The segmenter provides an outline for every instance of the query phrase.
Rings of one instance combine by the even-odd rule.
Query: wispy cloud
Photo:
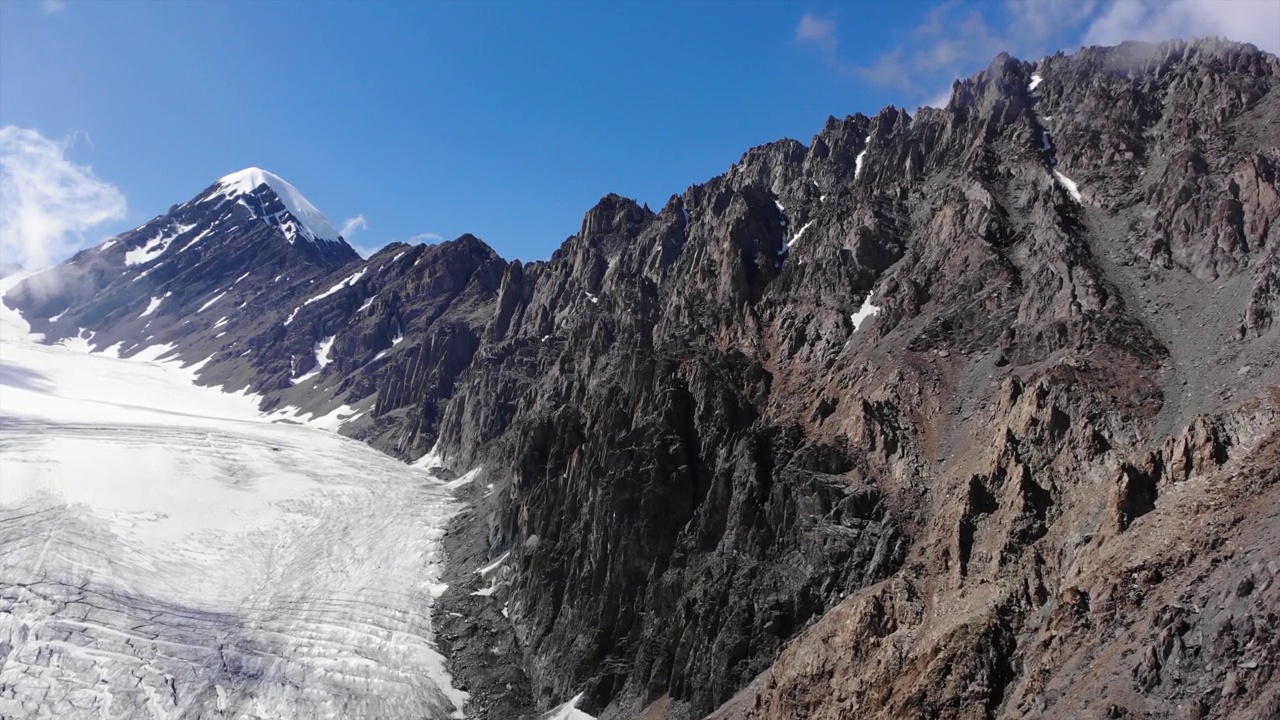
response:
[[[1176,3],[1151,0],[1128,0],[1111,3],[1091,24],[1085,36],[1085,44],[1111,45],[1126,40],[1148,40],[1155,41],[1183,37],[1221,36],[1234,40],[1253,43],[1260,48],[1275,53],[1280,53],[1280,4],[1271,0],[1182,0]]]
[[[940,101],[939,87],[949,87],[954,78],[985,66],[1000,51],[1041,53],[1043,41],[1058,26],[1041,18],[1039,14],[1054,15],[1070,3],[1059,0],[1009,0],[995,13],[987,6],[970,7],[954,2],[945,2],[931,7],[901,43],[870,61],[853,67],[854,74],[868,84],[901,90],[917,97],[931,95],[930,104]]]
[[[1024,38],[1027,45],[1042,45],[1045,39],[1051,38],[1065,30],[1070,35],[1078,36],[1078,29],[1082,23],[1094,16],[1108,0],[1005,0],[1004,8],[1007,12],[1005,23],[1009,34],[1015,39]]]
[[[801,17],[794,34],[794,40],[797,45],[816,53],[828,67],[842,75],[859,75],[863,68],[842,61],[839,54],[839,42],[836,22],[833,18],[821,17],[806,14]]]
[[[937,108],[945,108],[948,104],[952,95],[952,89],[948,88],[932,98],[924,102],[922,106]]]
[[[66,4],[65,0],[41,0],[41,8],[44,13],[49,14],[54,14],[62,12],[66,9]]]
[[[801,18],[795,33],[795,39],[797,43],[815,48],[823,55],[824,59],[829,61],[834,60],[839,43],[836,34],[836,25],[834,20],[827,18],[819,18],[805,13]]]
[[[344,220],[340,229],[340,235],[345,239],[350,240],[357,230],[363,229],[367,229],[367,222],[365,217],[362,213]]]
[[[117,187],[96,177],[91,167],[74,163],[65,156],[75,140],[54,141],[34,130],[10,126],[0,127],[0,271],[43,268],[61,260],[87,244],[86,234],[103,224],[124,218],[127,207],[125,196]]]
[[[949,73],[953,68],[963,66],[983,57],[989,61],[1001,42],[995,37],[981,11],[975,9],[965,10],[953,2],[945,2],[930,9],[910,33],[908,40],[874,58],[856,62],[841,57],[837,23],[834,18],[803,15],[796,28],[793,40],[799,45],[816,51],[826,65],[840,74],[856,78],[870,85],[895,88],[920,93],[924,87],[937,84],[935,75]]]
[[[360,244],[350,243],[350,239],[346,234],[346,223],[343,225],[343,235],[357,252],[366,259],[377,253],[389,243],[385,242],[373,244]],[[415,235],[402,242],[410,244],[428,243],[429,244],[443,242],[443,237],[439,234],[432,232],[423,232]],[[350,222],[359,219],[361,228],[363,225],[363,216],[361,215],[346,222]]]
[[[836,18],[802,15],[794,33],[795,43],[816,51],[824,63],[837,72],[873,86],[893,88],[904,93],[906,100],[925,101],[931,105],[944,103],[952,81],[985,67],[1001,51],[1027,59],[1091,44],[1113,44],[1132,39],[1153,41],[1214,35],[1252,43],[1273,52],[1280,52],[1280,4],[1271,0],[1017,0],[969,5],[950,0],[926,8],[916,25],[904,34],[903,40],[874,58],[855,58],[842,51]]]

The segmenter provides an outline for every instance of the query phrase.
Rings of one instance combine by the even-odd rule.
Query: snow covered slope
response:
[[[301,717],[458,718],[467,694],[453,689],[433,641],[431,609],[438,587],[441,527],[455,508],[444,489],[421,468],[413,468],[328,431],[270,420],[256,412],[254,398],[191,385],[191,372],[171,364],[121,359],[32,342],[21,335],[23,323],[8,312],[0,321],[0,633],[0,717],[67,718]]]
[[[299,236],[311,241],[338,242],[342,240],[339,231],[325,215],[312,204],[291,184],[274,174],[256,167],[251,167],[223,177],[217,183],[219,193],[230,199],[251,194],[264,185],[272,190],[294,221],[277,216],[272,220],[281,227],[292,244]]]

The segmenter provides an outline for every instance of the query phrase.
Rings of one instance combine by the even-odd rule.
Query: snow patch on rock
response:
[[[166,251],[173,240],[194,228],[195,224],[181,225],[174,223],[169,227],[164,229],[143,245],[125,252],[125,265],[132,266],[147,263],[157,258]]]
[[[875,305],[871,302],[871,294],[867,295],[857,312],[850,316],[855,331],[859,330],[863,323],[880,312],[881,308]]]
[[[871,138],[869,134],[864,141],[864,148],[855,158],[855,180],[860,176],[863,166],[865,157],[869,149]],[[822,199],[826,199],[824,195]]]
[[[169,294],[167,293],[163,296],[155,296],[151,297],[149,304],[141,313],[138,317],[139,319],[147,317],[151,315],[156,311],[163,301]]]
[[[333,335],[325,338],[316,343],[314,347],[314,351],[315,363],[311,370],[296,378],[291,379],[290,383],[295,386],[310,380],[319,375],[322,371],[331,361],[331,351],[337,335]]]
[[[1055,169],[1052,171],[1055,178],[1059,183],[1077,203],[1082,202],[1082,196],[1076,182],[1058,170]]]
[[[224,297],[228,291],[224,290],[207,301],[198,308],[196,312],[199,313],[204,311],[211,307]]]
[[[811,220],[798,230],[794,236],[786,243],[787,248],[789,248],[802,238],[805,232],[813,225],[815,221]]]
[[[367,265],[351,275],[323,292],[307,300],[303,304],[304,306],[309,305],[330,296],[344,288],[352,286],[361,279],[368,269]]]

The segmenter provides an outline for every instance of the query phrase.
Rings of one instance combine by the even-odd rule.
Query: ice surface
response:
[[[451,481],[447,482],[444,487],[449,490],[454,490],[464,486],[474,481],[483,468],[479,466]]]
[[[362,416],[365,411],[348,405],[341,405],[325,414],[311,414],[311,418],[305,421],[309,426],[336,432],[344,424],[352,421]]]
[[[256,411],[256,397],[192,385],[193,366],[157,361],[173,350],[160,344],[129,360],[32,343],[26,323],[6,306],[0,312],[0,571],[0,643],[8,653],[0,667],[0,716],[31,718],[175,718],[216,716],[294,718],[459,718],[466,694],[453,688],[432,634],[432,588],[439,585],[442,527],[457,505],[430,475],[331,432],[292,423],[276,423]]]
[[[300,226],[301,235],[310,240],[337,241],[341,238],[338,230],[327,217],[313,205],[292,185],[278,176],[262,169],[251,167],[221,178],[218,182],[221,192],[229,197],[251,193],[264,184],[271,188]]]
[[[1033,92],[1043,80],[1042,76],[1038,74],[1032,74],[1030,83],[1028,87],[1028,92]]]
[[[438,447],[434,447],[425,455],[414,461],[410,466],[430,471],[445,467],[444,459],[439,452]]]

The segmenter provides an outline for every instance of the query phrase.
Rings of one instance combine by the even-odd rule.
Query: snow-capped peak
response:
[[[342,237],[334,224],[292,185],[277,175],[257,167],[250,167],[223,177],[217,183],[219,193],[229,198],[252,194],[263,185],[267,185],[279,199],[291,218],[282,218],[280,212],[263,218],[279,226],[285,233],[291,243],[299,236],[312,241],[340,242]]]

